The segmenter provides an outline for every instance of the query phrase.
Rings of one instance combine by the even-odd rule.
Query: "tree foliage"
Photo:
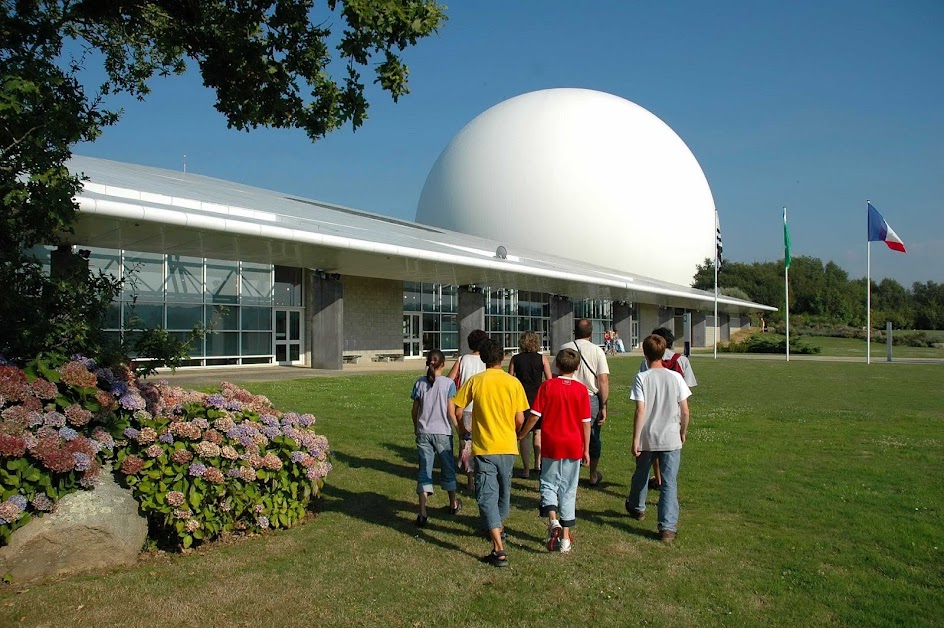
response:
[[[246,130],[260,126],[303,129],[313,141],[348,123],[356,129],[367,119],[368,103],[364,72],[395,100],[408,92],[408,71],[399,53],[437,30],[445,19],[443,7],[433,0],[329,0],[316,9],[313,0],[0,0],[0,247],[0,289],[6,298],[0,309],[4,328],[30,313],[44,317],[42,296],[52,289],[29,252],[37,244],[52,244],[75,223],[78,208],[73,200],[82,183],[65,168],[75,144],[95,140],[105,127],[117,122],[120,112],[108,107],[109,97],[122,93],[142,100],[149,92],[152,77],[185,72],[189,63],[198,67],[205,85],[216,92],[215,108],[224,115],[230,128]],[[7,335],[0,337],[0,352],[17,354],[36,345]],[[82,83],[91,66],[101,66],[105,79],[95,86]]]
[[[847,272],[831,261],[825,263],[819,258],[802,256],[792,258],[790,273],[790,312],[815,322],[862,327],[866,322],[866,279],[849,279]],[[886,321],[891,321],[895,329],[944,330],[944,285],[933,282],[914,283],[910,290],[893,279],[887,278],[878,283],[873,282],[871,292],[873,328],[884,328]],[[785,300],[783,260],[769,262],[726,262],[718,276],[719,293],[735,295],[734,291],[740,291],[739,297],[777,307],[779,311],[769,316],[772,323],[783,319]],[[696,269],[693,287],[710,291],[714,289],[714,270],[710,258]]]

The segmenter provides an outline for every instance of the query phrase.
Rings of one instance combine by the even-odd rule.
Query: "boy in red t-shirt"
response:
[[[540,418],[542,422],[542,456],[540,482],[540,515],[548,517],[547,547],[551,551],[570,552],[573,540],[569,531],[576,523],[575,503],[581,464],[589,465],[589,444],[592,418],[588,391],[585,385],[574,379],[573,375],[580,365],[580,357],[576,350],[567,348],[560,351],[555,360],[559,377],[544,381],[539,389],[528,418],[518,432],[519,440],[525,437],[535,422]]]

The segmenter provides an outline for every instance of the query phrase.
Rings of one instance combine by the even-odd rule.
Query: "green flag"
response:
[[[784,222],[784,238],[785,260],[785,268],[788,269],[791,264],[791,243],[787,221],[787,217],[786,208],[784,208],[783,218]]]

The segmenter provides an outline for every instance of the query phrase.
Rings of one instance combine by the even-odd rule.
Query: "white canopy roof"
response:
[[[714,294],[531,250],[508,247],[505,259],[495,255],[503,243],[340,206],[199,175],[75,155],[69,165],[71,171],[88,178],[79,197],[80,217],[70,241],[80,245],[247,261],[319,269],[329,273],[422,282],[514,288],[578,298],[601,298],[701,310],[713,309]],[[718,299],[720,310],[733,314],[777,308],[723,296]]]

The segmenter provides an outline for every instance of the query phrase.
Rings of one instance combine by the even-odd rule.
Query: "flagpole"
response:
[[[786,322],[786,361],[790,362],[790,337],[789,314],[789,264],[785,263],[785,300]],[[784,223],[786,226],[787,218],[787,209],[784,205],[783,212],[784,210]]]
[[[867,319],[866,332],[867,354],[867,365],[870,364],[871,332],[870,301],[871,291],[870,268],[870,259],[871,243],[868,232],[868,206],[871,200],[867,200]]]
[[[713,358],[717,360],[717,354],[718,336],[720,328],[718,317],[718,253],[717,244],[716,242],[715,251],[714,276],[714,344]]]

